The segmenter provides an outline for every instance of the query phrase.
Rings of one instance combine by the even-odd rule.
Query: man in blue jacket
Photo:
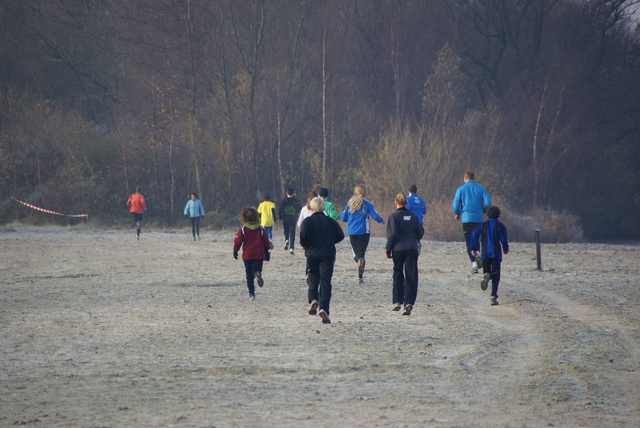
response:
[[[484,214],[491,205],[492,201],[485,188],[475,182],[475,174],[471,171],[467,171],[464,176],[464,184],[457,189],[452,205],[452,209],[456,219],[462,223],[466,246],[468,256],[472,264],[472,273],[478,274],[478,265],[475,258],[471,253],[470,244],[471,235],[476,228],[481,225],[484,220]]]

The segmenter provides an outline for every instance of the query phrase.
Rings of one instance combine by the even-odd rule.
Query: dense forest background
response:
[[[493,197],[522,214],[544,209],[576,215],[589,239],[639,238],[640,232],[640,32],[632,14],[639,1],[601,0],[0,0],[0,219],[3,223],[35,215],[11,197],[63,213],[85,213],[105,223],[129,222],[125,201],[138,185],[143,187],[150,207],[146,219],[170,226],[177,222],[190,192],[198,192],[208,212],[221,223],[236,217],[242,206],[257,204],[267,191],[278,203],[286,186],[293,186],[303,200],[314,183],[327,187],[340,210],[356,183],[366,184],[372,202],[387,206],[395,194],[414,182],[429,205],[448,205],[466,170],[471,169]]]

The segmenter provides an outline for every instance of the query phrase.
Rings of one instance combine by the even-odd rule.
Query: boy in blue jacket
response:
[[[408,189],[409,193],[407,197],[407,203],[406,208],[414,213],[418,218],[420,225],[423,225],[423,219],[427,212],[427,208],[424,200],[416,194],[417,190],[416,184],[411,184]]]
[[[481,283],[481,290],[487,290],[490,279],[492,283],[491,296],[490,300],[492,305],[498,305],[498,296],[497,292],[500,279],[502,254],[508,254],[509,246],[507,236],[507,228],[498,219],[501,213],[500,209],[495,206],[490,206],[487,211],[488,220],[474,230],[471,237],[470,246],[472,254],[475,258],[479,249],[482,248],[482,265],[484,274]]]

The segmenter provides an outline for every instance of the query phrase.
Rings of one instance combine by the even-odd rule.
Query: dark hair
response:
[[[321,188],[319,192],[318,196],[325,198],[327,198],[329,194],[329,192],[327,188]]]
[[[293,188],[292,187],[288,187],[287,189],[286,187],[286,194],[290,196],[294,195],[294,193],[295,193]]]
[[[190,195],[191,197],[191,195],[195,196],[196,199],[199,199],[198,194],[194,192],[193,191]]]
[[[143,192],[142,191],[142,187],[141,186],[137,186],[136,188],[136,192],[139,193]]]
[[[316,197],[318,197],[318,195],[315,191],[311,191],[308,193],[307,200],[307,208],[311,209],[310,208],[309,202]]]
[[[415,193],[417,192],[417,188],[416,184],[411,184],[408,189],[410,193]]]
[[[256,223],[260,221],[258,213],[254,207],[247,207],[243,209],[242,210],[240,216],[240,221],[244,223]]]
[[[272,198],[271,197],[270,193],[265,193],[264,198],[264,200],[268,201]]]
[[[465,173],[465,177],[469,180],[475,180],[475,175],[473,171],[468,171]]]
[[[497,219],[500,217],[501,213],[500,209],[496,206],[490,206],[487,210],[487,215],[489,219]]]

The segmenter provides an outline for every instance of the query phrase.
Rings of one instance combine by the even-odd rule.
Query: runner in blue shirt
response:
[[[420,225],[423,225],[423,218],[427,213],[427,208],[425,203],[423,199],[416,194],[417,190],[416,184],[413,184],[408,188],[409,194],[407,197],[407,203],[406,208],[414,213],[418,218]]]
[[[464,184],[457,189],[452,205],[452,209],[456,219],[462,222],[468,256],[472,263],[472,273],[478,273],[478,264],[475,257],[471,254],[470,243],[471,235],[476,228],[481,225],[484,220],[484,214],[491,205],[492,201],[485,188],[474,181],[476,175],[471,171],[467,171],[464,176]]]
[[[365,265],[365,255],[368,245],[370,237],[370,217],[379,223],[384,224],[384,220],[377,212],[373,204],[365,199],[366,190],[364,186],[359,185],[354,188],[354,194],[349,200],[341,216],[341,221],[348,223],[347,230],[354,254],[354,259],[358,266],[358,282],[362,284]]]
[[[416,195],[417,189],[416,183],[409,186],[409,194],[407,197],[407,202],[406,209],[414,213],[417,217],[420,225],[423,226],[423,217],[426,215],[427,211],[426,205],[423,199]],[[418,241],[418,256],[421,252],[421,241]]]

